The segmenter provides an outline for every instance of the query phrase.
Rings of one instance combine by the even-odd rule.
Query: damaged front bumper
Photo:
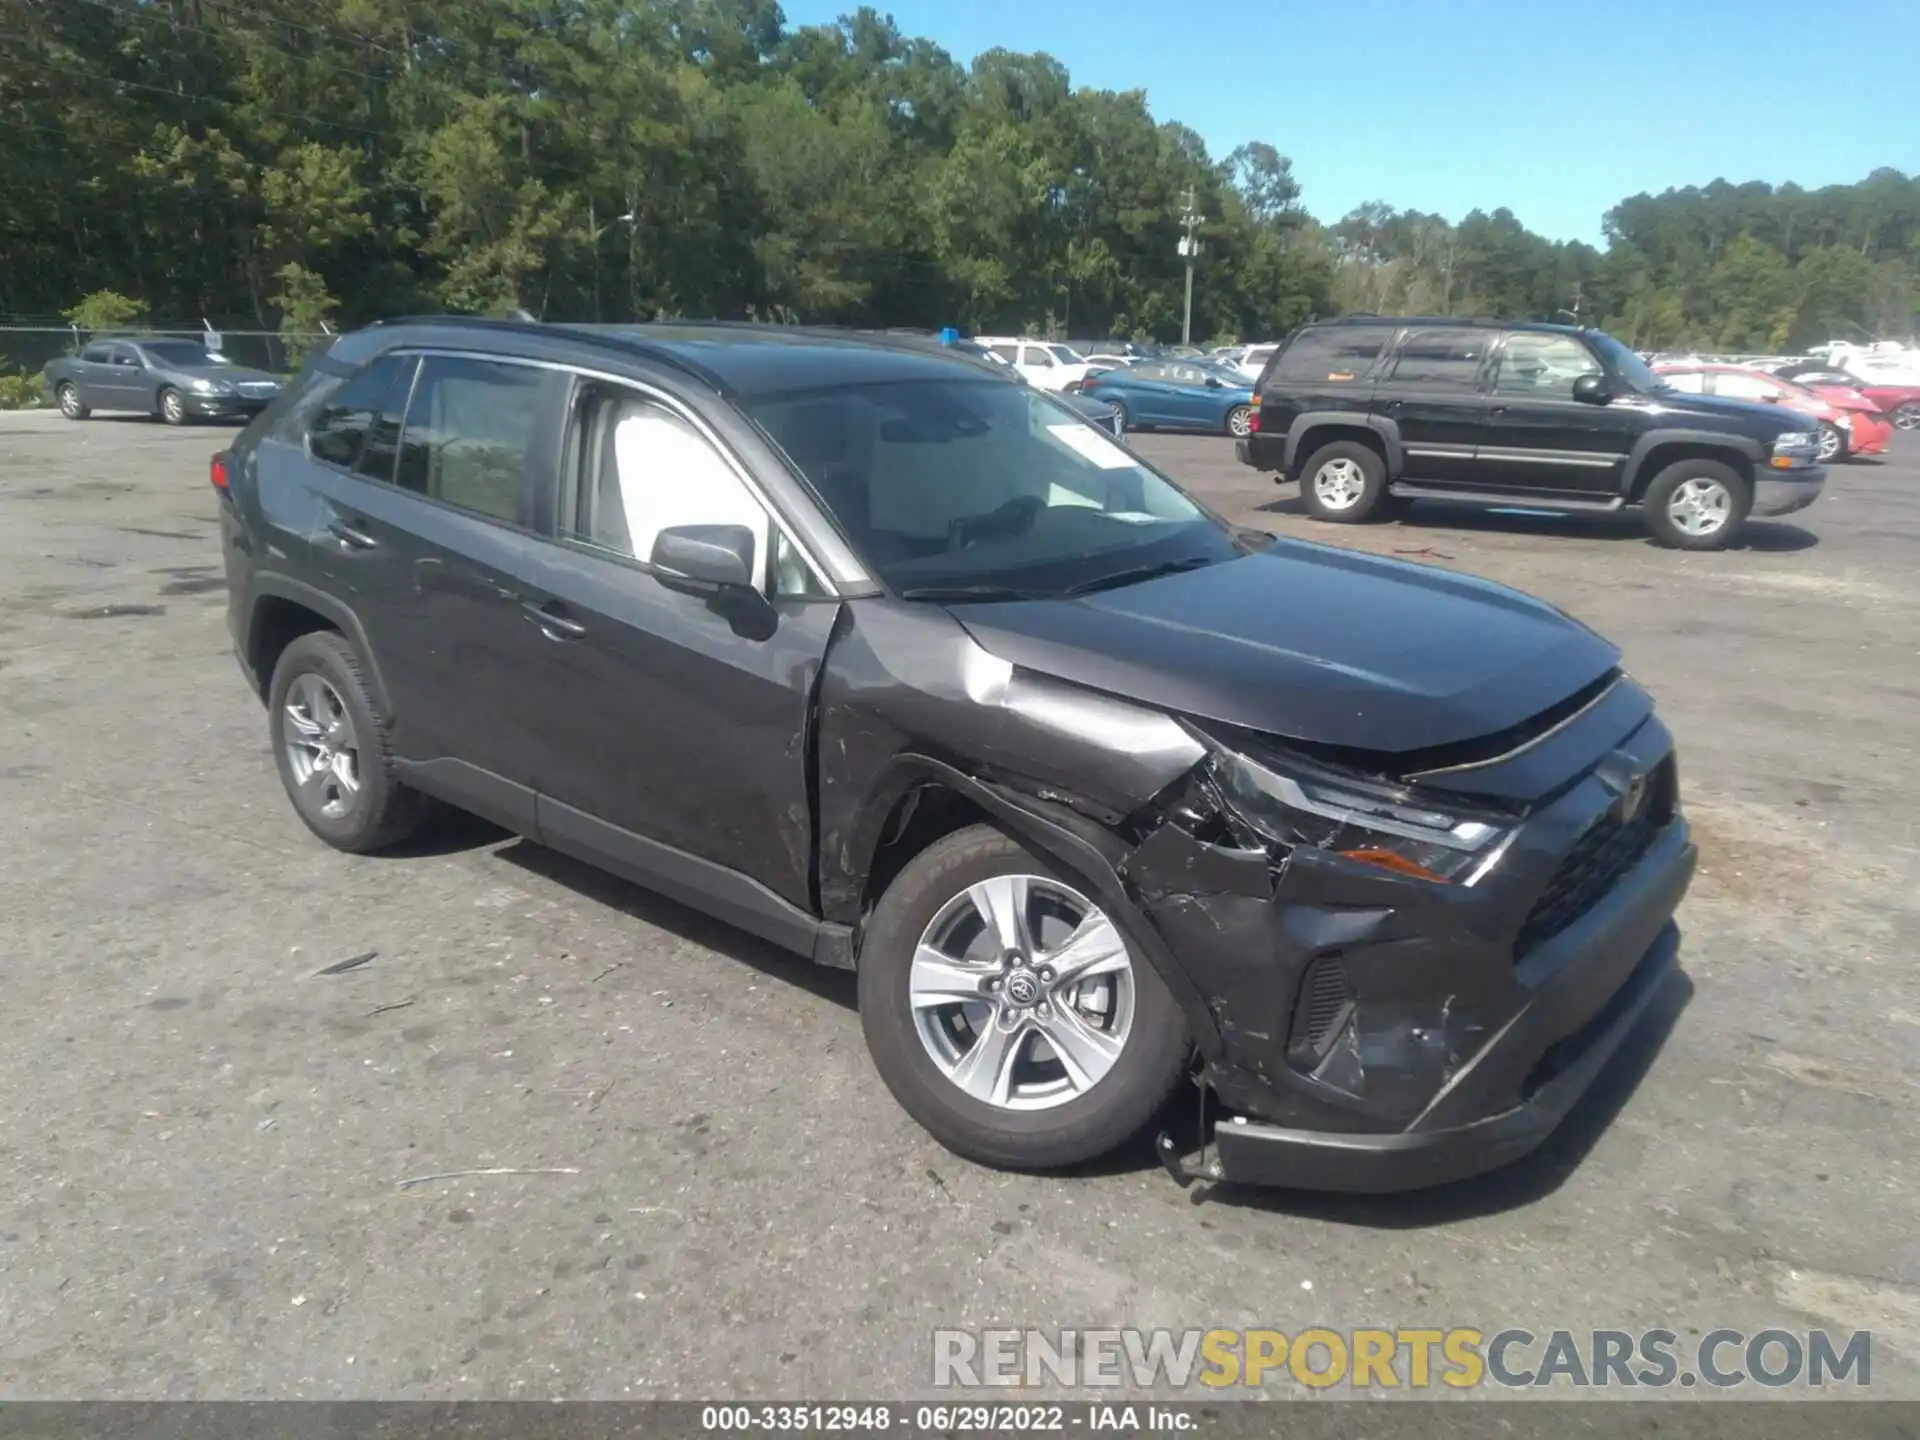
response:
[[[1413,880],[1303,847],[1283,856],[1221,843],[1176,821],[1163,826],[1129,859],[1125,878],[1139,906],[1208,1003],[1222,1043],[1201,1074],[1229,1112],[1214,1128],[1212,1156],[1191,1166],[1162,1141],[1162,1158],[1177,1175],[1310,1189],[1379,1193],[1441,1184],[1504,1165],[1539,1145],[1588,1089],[1677,966],[1678,931],[1672,920],[1694,872],[1697,854],[1679,807],[1669,738],[1651,718],[1601,766],[1519,823],[1497,863],[1465,885]],[[1620,775],[1638,778],[1631,814],[1623,806]]]

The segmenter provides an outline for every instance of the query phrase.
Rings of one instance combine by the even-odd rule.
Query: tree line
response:
[[[1180,331],[1184,262],[1176,251],[1188,204],[1202,217],[1195,339],[1274,337],[1310,316],[1352,310],[1542,317],[1573,312],[1641,345],[1774,349],[1858,331],[1910,333],[1920,286],[1920,181],[1892,170],[1821,190],[1723,183],[1623,201],[1606,216],[1606,249],[1538,237],[1503,209],[1457,222],[1371,203],[1330,224],[1309,215],[1286,156],[1264,142],[1215,158],[1193,130],[1152,116],[1144,92],[1076,88],[1057,59],[994,49],[965,64],[866,7],[830,26],[790,27],[773,0],[0,0],[0,319],[52,318],[94,291],[116,291],[152,317],[216,316],[296,331],[438,309],[600,321],[709,316],[1173,339]]]

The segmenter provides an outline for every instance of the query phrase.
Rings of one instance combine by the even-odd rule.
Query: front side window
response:
[[[370,427],[390,405],[405,406],[405,381],[411,378],[413,360],[390,356],[381,358],[337,388],[318,409],[307,429],[307,446],[312,458],[348,469],[356,468]]]
[[[1060,363],[1069,365],[1085,363],[1084,358],[1070,347],[1063,345],[1051,345],[1046,348],[1049,354]]]
[[[1460,329],[1430,329],[1411,332],[1396,358],[1390,379],[1394,384],[1465,390],[1472,388],[1487,351],[1492,331]]]
[[[149,342],[145,347],[147,355],[157,363],[174,368],[207,368],[232,364],[226,357],[208,350],[204,345],[187,341]]]
[[[631,395],[610,393],[591,402],[584,428],[584,454],[572,538],[648,563],[660,531],[682,525],[745,525],[755,535],[752,574],[763,575],[770,517],[722,454],[691,424],[663,406]]]
[[[890,382],[760,398],[745,406],[751,416],[785,452],[864,560],[888,585],[909,598],[990,599],[1011,595],[1054,594],[1143,566],[1207,564],[1240,553],[1226,528],[1104,432],[1044,392],[978,380],[923,380]]]
[[[1679,393],[1696,394],[1705,394],[1705,376],[1699,371],[1680,371],[1678,372],[1659,372],[1656,378],[1668,389]]]
[[[456,506],[511,523],[522,522],[527,496],[527,459],[543,401],[551,383],[549,371],[473,358],[426,356],[406,411],[395,479],[399,485]]]
[[[111,347],[103,344],[86,345],[79,358],[85,362],[102,364],[111,363],[112,356]]]
[[[1508,396],[1572,400],[1574,382],[1584,375],[1600,373],[1600,363],[1582,343],[1568,336],[1531,332],[1510,333],[1496,371],[1493,392]]]
[[[1024,363],[1036,367],[1049,368],[1055,365],[1055,359],[1045,346],[1030,345],[1024,348]]]
[[[1017,363],[1019,359],[1019,347],[1013,344],[997,343],[988,347],[993,354],[1010,363]]]

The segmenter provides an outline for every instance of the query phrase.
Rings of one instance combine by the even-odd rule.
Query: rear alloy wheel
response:
[[[1897,428],[1908,431],[1920,429],[1920,401],[1910,401],[1900,405],[1891,414],[1891,421]]]
[[[1252,411],[1249,405],[1238,405],[1229,410],[1226,417],[1226,427],[1229,434],[1236,439],[1245,438],[1253,433],[1252,426]]]
[[[876,1067],[897,1100],[942,1144],[971,1160],[1011,1169],[1051,1169],[1092,1159],[1127,1141],[1157,1115],[1186,1071],[1190,1048],[1183,1017],[1167,986],[1082,886],[995,829],[978,825],[943,838],[908,864],[882,897],[863,936],[858,973],[862,1023]]]
[[[178,390],[170,387],[162,390],[159,397],[159,406],[161,418],[170,426],[178,427],[187,424],[188,416],[184,398]]]
[[[1124,404],[1117,400],[1108,400],[1114,411],[1113,423],[1118,433],[1124,435],[1128,429],[1130,424],[1129,416]]]
[[[1845,459],[1848,451],[1848,439],[1838,426],[1826,423],[1820,425],[1818,457],[1822,463],[1832,463]]]
[[[1752,501],[1749,483],[1728,465],[1708,460],[1682,460],[1663,469],[1649,485],[1643,503],[1650,528],[1660,542],[1673,548],[1698,551],[1723,549],[1730,544],[1746,520]]]
[[[1385,492],[1385,467],[1378,453],[1358,441],[1337,441],[1322,447],[1309,458],[1301,474],[1301,499],[1306,510],[1317,519],[1338,523],[1359,523],[1369,518],[1379,507]]]
[[[69,382],[64,382],[57,388],[56,397],[60,411],[66,419],[73,421],[86,420],[90,414],[90,409],[82,400],[76,386]]]
[[[300,636],[287,646],[275,667],[269,691],[269,728],[283,785],[301,819],[320,839],[340,850],[359,853],[381,849],[411,835],[431,812],[424,797],[405,788],[394,774],[384,726],[353,646],[336,632],[319,631]]]

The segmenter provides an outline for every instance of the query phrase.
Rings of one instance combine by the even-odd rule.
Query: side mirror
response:
[[[1205,381],[1206,388],[1213,389],[1217,389],[1224,388],[1223,382],[1216,377],[1208,376]]]
[[[1605,378],[1598,374],[1591,373],[1581,375],[1574,381],[1572,396],[1577,402],[1599,405],[1605,405],[1610,398],[1610,391]]]
[[[661,583],[674,588],[703,594],[752,587],[754,540],[752,531],[744,525],[687,525],[664,528],[657,534],[649,561]]]
[[[1783,398],[1779,393],[1770,391],[1760,397],[1764,403],[1773,404],[1779,404],[1783,402]]]

